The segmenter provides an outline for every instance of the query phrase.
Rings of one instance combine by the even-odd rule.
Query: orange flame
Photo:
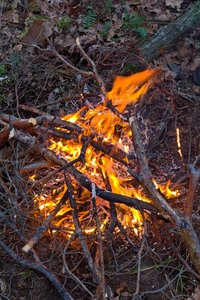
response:
[[[146,92],[156,79],[156,77],[160,72],[158,68],[154,70],[149,70],[127,77],[117,77],[111,91],[107,93],[105,100],[96,106],[96,108],[86,106],[74,114],[68,115],[63,118],[66,121],[79,124],[83,130],[82,135],[95,135],[95,139],[113,144],[128,154],[132,145],[131,138],[131,133],[128,122],[123,121],[121,118],[111,112],[106,106],[107,98],[111,101],[113,106],[122,114],[128,104],[134,105]],[[107,156],[100,153],[89,145],[85,155],[85,165],[78,163],[74,166],[89,177],[99,186],[105,188],[105,181],[109,180],[111,190],[115,193],[131,197],[135,197],[144,201],[150,201],[142,196],[140,192],[126,183],[131,178],[125,166]],[[71,161],[78,157],[82,148],[81,135],[77,141],[67,140],[61,140],[57,142],[51,139],[51,144],[49,148],[68,161]],[[122,204],[116,204],[118,216],[125,228],[132,227],[136,234],[138,231],[135,226],[142,226],[142,219],[140,213],[136,210],[128,207]],[[73,224],[69,222],[70,216],[72,212],[69,205],[65,205],[59,212],[56,217],[60,218],[57,222],[57,226],[61,224],[70,230],[74,229]],[[38,197],[39,205],[42,214],[45,210],[46,215],[53,208],[62,196],[63,192],[56,197],[53,202],[46,197]],[[85,219],[89,220],[85,233],[90,234],[95,232],[95,227],[90,223],[91,219],[88,217],[89,211],[79,212],[80,223]],[[101,219],[101,230],[104,230],[108,220],[108,216],[104,215]],[[83,201],[88,201],[88,194],[84,197],[85,189],[81,195]],[[104,205],[101,200],[97,198],[97,205]],[[169,183],[166,189],[169,194]],[[82,201],[80,198],[76,201]]]
[[[158,189],[169,199],[174,197],[178,197],[179,195],[179,191],[175,190],[176,191],[172,191],[169,187],[171,182],[169,179],[168,181],[166,185],[166,186],[161,185],[156,183],[155,179],[153,177],[154,186],[155,184],[156,189]]]

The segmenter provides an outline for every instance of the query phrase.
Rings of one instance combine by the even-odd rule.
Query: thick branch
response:
[[[142,57],[149,63],[150,62],[154,59],[158,57],[161,52],[162,49],[170,46],[173,45],[178,42],[181,38],[187,34],[192,31],[195,31],[198,26],[200,26],[200,3],[198,0],[197,2],[189,11],[173,22],[157,31],[153,36],[149,42],[143,46],[141,46],[139,54]]]
[[[188,220],[180,217],[167,202],[163,197],[156,189],[153,183],[150,172],[148,168],[148,162],[145,153],[144,147],[142,143],[142,139],[137,121],[136,116],[132,116],[129,120],[131,126],[132,132],[133,141],[138,160],[139,165],[142,179],[149,194],[149,195],[156,206],[162,213],[165,213],[172,223],[178,228],[181,235],[185,240],[191,258],[196,269],[199,274],[200,272],[200,243],[197,235],[193,228],[192,223]]]
[[[200,176],[200,169],[196,170],[195,170],[194,166],[190,164],[188,167],[189,167],[189,175],[190,179],[189,186],[185,202],[183,217],[190,220],[191,222],[192,220],[192,212],[195,199],[196,190],[197,188]]]

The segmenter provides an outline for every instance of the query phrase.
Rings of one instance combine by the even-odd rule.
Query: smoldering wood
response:
[[[48,229],[52,221],[56,215],[59,211],[62,206],[65,205],[66,202],[68,198],[68,192],[65,192],[63,196],[56,206],[49,214],[46,219],[37,229],[34,235],[22,249],[26,253],[30,251],[38,241],[44,234]]]

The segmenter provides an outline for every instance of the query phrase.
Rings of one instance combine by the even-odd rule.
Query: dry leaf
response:
[[[42,47],[44,47],[46,43],[46,37],[49,37],[52,33],[51,27],[48,25],[51,23],[48,23],[43,20],[38,19],[34,21],[26,34],[26,35],[21,38],[21,42],[28,44],[37,44]]]
[[[29,118],[28,121],[30,124],[34,125],[38,124],[37,123],[36,119],[32,118]]]
[[[192,294],[193,298],[193,299],[198,300],[200,299],[200,289],[196,289],[194,294]],[[189,299],[189,298],[188,297],[188,299]]]
[[[190,65],[190,69],[193,71],[195,71],[198,66],[199,68],[200,64],[200,57],[196,57]]]
[[[120,283],[120,286],[116,291],[117,294],[121,294],[121,293],[126,286],[127,286],[125,282],[124,281]]]
[[[22,48],[22,44],[18,44],[14,46],[13,49],[14,51],[19,52],[20,52]]]
[[[175,0],[177,1],[171,0],[165,0],[165,2],[167,6],[172,6],[170,7],[180,9],[181,7],[182,2],[183,4],[183,0]]]
[[[13,23],[19,23],[19,18],[18,11],[16,10],[14,10],[12,14],[13,19]]]
[[[71,35],[62,34],[58,36],[57,36],[54,41],[54,42],[56,49],[61,51],[68,47],[71,47],[74,42],[74,40],[71,36]]]
[[[12,139],[14,137],[15,133],[15,129],[14,128],[10,131],[9,136],[9,138],[7,139]]]

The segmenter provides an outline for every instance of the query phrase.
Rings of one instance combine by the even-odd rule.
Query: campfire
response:
[[[149,70],[127,77],[117,77],[114,83],[113,88],[95,108],[89,104],[76,113],[63,117],[62,120],[79,125],[81,129],[80,134],[73,138],[65,139],[60,139],[51,137],[48,149],[52,150],[61,160],[69,162],[73,162],[73,166],[93,183],[99,187],[114,193],[132,198],[133,197],[146,202],[150,202],[142,190],[134,186],[131,174],[127,171],[130,167],[134,170],[134,161],[136,157],[132,141],[132,135],[128,119],[131,114],[131,110],[137,101],[138,103],[147,90],[153,83],[160,69]],[[92,203],[92,193],[84,189],[79,193],[76,178],[73,181],[73,188],[78,210],[79,220],[81,227],[85,234],[96,233],[96,226],[91,215],[93,210]],[[140,211],[117,202],[116,209],[117,219],[122,225],[124,229],[128,228],[134,231],[138,235],[143,227],[143,221]],[[66,191],[67,187],[64,187],[62,191],[55,197],[48,196],[43,194],[35,195],[34,201],[38,204],[41,214],[46,218],[51,211],[55,208]],[[52,225],[59,226],[64,226],[69,232],[69,238],[75,229],[72,214],[72,210],[69,204],[65,204],[56,215]],[[97,196],[96,203],[98,208],[100,221],[100,228],[102,232],[110,226],[113,217],[108,202]],[[177,196],[178,192],[169,190],[170,180],[165,187],[160,185],[154,180],[155,185],[166,197]],[[101,152],[100,143],[101,143],[110,150],[110,155]],[[63,133],[70,134],[70,130],[57,127],[56,129]],[[94,148],[92,141],[99,146]],[[119,231],[118,225],[113,230]],[[36,173],[29,178],[33,180]],[[51,193],[56,193],[56,187]],[[77,159],[82,155],[82,160]]]
[[[38,115],[25,120],[1,113],[1,119],[5,127],[2,131],[0,143],[2,147],[9,140],[14,140],[25,146],[28,152],[37,152],[37,157],[32,156],[32,162],[23,165],[20,171],[20,176],[24,178],[28,177],[26,192],[32,198],[27,209],[27,202],[23,201],[19,204],[21,210],[27,210],[26,227],[32,221],[36,224],[26,238],[22,238],[24,245],[22,249],[25,253],[31,252],[38,266],[34,248],[45,233],[57,240],[64,238],[63,263],[64,272],[74,279],[89,295],[93,296],[90,290],[70,271],[65,258],[69,244],[78,239],[79,247],[83,252],[94,279],[105,300],[108,293],[105,283],[103,245],[109,235],[121,234],[135,253],[138,253],[138,270],[141,266],[141,255],[147,234],[146,217],[152,215],[174,224],[191,248],[190,255],[198,270],[198,255],[194,254],[199,244],[191,223],[191,204],[194,198],[187,196],[183,217],[176,213],[167,200],[179,196],[179,191],[170,189],[170,179],[163,182],[158,182],[150,175],[148,159],[145,154],[154,147],[157,141],[154,136],[149,135],[147,125],[140,115],[140,108],[144,103],[144,96],[147,91],[156,81],[161,72],[159,68],[153,70],[148,70],[126,77],[117,77],[110,92],[101,95],[101,102],[93,104],[86,100],[85,105],[78,112],[59,118],[40,111],[36,108],[19,105],[19,108]],[[50,273],[49,277],[61,294],[66,292],[61,284]],[[179,133],[177,128],[177,150],[183,160]],[[91,254],[90,248],[93,243],[97,243],[97,249],[95,253]],[[192,166],[190,170],[194,177],[199,175]],[[142,241],[142,245],[140,249],[135,241]],[[15,231],[17,231],[16,225],[12,225]],[[41,161],[41,156],[46,159]],[[38,154],[40,159],[38,163]]]

